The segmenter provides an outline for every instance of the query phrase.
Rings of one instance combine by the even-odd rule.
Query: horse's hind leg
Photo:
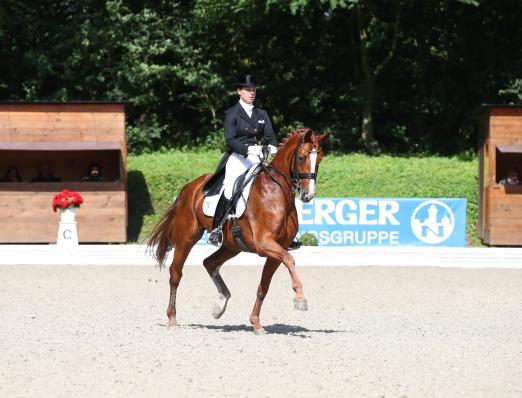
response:
[[[267,258],[264,266],[260,283],[257,292],[256,300],[254,306],[250,319],[251,324],[253,325],[254,333],[258,335],[267,333],[260,323],[260,312],[263,301],[268,291],[271,280],[280,263],[280,261],[273,259]]]
[[[221,246],[218,250],[204,260],[203,264],[209,274],[217,289],[219,294],[218,300],[213,307],[213,314],[214,318],[219,319],[225,311],[229,298],[230,300],[231,295],[219,272],[221,266],[224,262],[237,255],[239,252]]]
[[[169,302],[167,310],[167,314],[169,321],[168,326],[172,327],[177,325],[176,314],[176,299],[177,289],[182,276],[182,269],[190,251],[195,242],[194,243],[182,242],[178,242],[175,247],[172,264],[169,268],[170,278],[169,280],[170,290]]]

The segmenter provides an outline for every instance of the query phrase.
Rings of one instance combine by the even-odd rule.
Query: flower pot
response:
[[[77,207],[69,207],[66,209],[60,209],[60,219],[57,238],[57,246],[69,247],[78,246],[78,236],[76,224],[76,217]]]
[[[63,222],[70,222],[68,223],[76,222],[76,216],[77,208],[75,207],[69,207],[66,209],[60,210],[60,221]]]

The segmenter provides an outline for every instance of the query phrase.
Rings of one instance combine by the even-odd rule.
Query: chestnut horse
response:
[[[328,135],[315,135],[311,129],[301,129],[291,133],[284,139],[270,163],[261,163],[262,169],[254,180],[244,214],[238,220],[244,242],[251,251],[266,259],[250,321],[256,334],[266,333],[259,319],[261,307],[273,275],[281,261],[289,271],[294,292],[294,307],[302,311],[308,309],[301,283],[296,272],[294,257],[286,250],[298,232],[298,219],[295,204],[295,192],[299,191],[299,198],[304,202],[309,202],[315,195],[315,182],[319,164],[323,157],[321,143]],[[170,296],[167,312],[170,326],[176,326],[176,293],[182,274],[183,266],[191,249],[202,236],[204,230],[211,231],[213,218],[203,214],[203,187],[213,174],[207,174],[197,178],[183,187],[176,199],[150,235],[148,246],[155,250],[154,256],[162,267],[169,251],[174,246],[173,262],[170,266]],[[223,314],[231,295],[219,272],[223,263],[243,251],[235,242],[228,219],[223,228],[223,242],[219,249],[204,260],[203,264],[218,290],[219,298],[213,309],[213,316],[217,319]]]

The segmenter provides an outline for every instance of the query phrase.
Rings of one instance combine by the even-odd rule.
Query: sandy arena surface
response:
[[[254,336],[248,321],[261,271],[259,266],[223,266],[222,274],[232,293],[227,311],[219,321],[212,318],[211,307],[218,294],[203,267],[186,266],[178,294],[178,319],[181,326],[174,330],[167,329],[165,311],[168,298],[168,272],[145,266],[1,266],[0,271],[0,397],[399,397],[522,397],[522,270],[358,267],[302,267],[299,271],[310,308],[308,312],[294,311],[288,273],[282,267],[277,271],[261,314],[268,335]]]

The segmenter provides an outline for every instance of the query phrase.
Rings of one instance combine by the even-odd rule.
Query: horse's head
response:
[[[315,183],[317,176],[319,165],[323,157],[323,153],[321,148],[321,144],[328,136],[329,134],[317,135],[310,129],[301,129],[289,134],[283,142],[275,157],[284,158],[287,162],[290,176],[293,180],[295,188],[299,191],[299,199],[306,203],[313,199],[315,192]]]

